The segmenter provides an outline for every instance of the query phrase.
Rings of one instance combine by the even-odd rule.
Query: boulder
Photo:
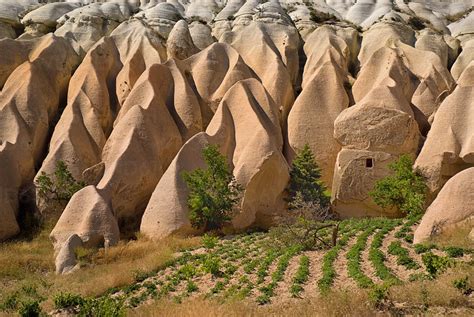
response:
[[[421,243],[436,240],[444,243],[455,244],[461,240],[469,240],[474,243],[469,237],[474,227],[474,205],[468,202],[474,201],[474,168],[469,168],[453,176],[444,186],[437,197],[428,208],[414,234],[414,243]]]

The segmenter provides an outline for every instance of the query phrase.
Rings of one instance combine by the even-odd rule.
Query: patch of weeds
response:
[[[459,247],[448,247],[444,249],[444,250],[448,256],[452,258],[456,258],[463,257],[464,255],[464,249]]]
[[[198,291],[198,287],[193,281],[189,280],[187,283],[186,288],[186,290],[188,294]]]
[[[380,285],[376,285],[372,287],[368,294],[370,302],[377,308],[381,308],[383,306],[383,302],[388,299],[389,293],[389,289],[388,285],[384,284]]]
[[[425,253],[429,251],[430,251],[435,248],[435,245],[433,244],[415,244],[414,247],[415,253],[420,254]]]
[[[452,283],[453,287],[454,287],[460,291],[463,294],[467,296],[474,292],[474,289],[469,286],[469,276],[466,276],[461,278],[453,280]]]
[[[215,248],[219,240],[217,237],[211,235],[205,234],[202,238],[202,242],[205,248],[209,250]]]
[[[209,254],[204,260],[202,266],[203,264],[203,269],[206,273],[210,273],[214,276],[219,276],[221,273],[220,269],[221,265],[220,260],[219,258],[211,254]]]
[[[114,299],[109,296],[95,299],[88,299],[84,301],[80,308],[79,316],[97,316],[118,317],[125,316],[125,312],[123,300],[119,299]]]
[[[452,266],[453,265],[453,261],[447,257],[440,256],[436,255],[431,252],[422,255],[422,260],[426,268],[426,270],[431,277],[434,278],[439,274],[443,272],[448,268]]]
[[[79,295],[70,293],[58,293],[60,294],[56,294],[53,298],[54,305],[56,309],[62,309],[76,307],[80,306],[84,303],[84,299]]]
[[[27,300],[29,301],[22,302],[20,307],[18,311],[19,315],[23,317],[34,317],[41,316],[45,315],[42,310],[40,306],[40,304],[38,300]]]
[[[151,274],[143,271],[141,270],[137,270],[133,272],[134,280],[138,283],[143,281],[149,277],[151,276]]]

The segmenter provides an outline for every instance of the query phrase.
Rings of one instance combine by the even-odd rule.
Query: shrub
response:
[[[193,227],[200,229],[209,230],[220,229],[224,223],[231,219],[231,213],[234,206],[238,201],[240,197],[241,187],[236,183],[235,179],[230,171],[225,158],[214,145],[208,145],[203,149],[202,153],[204,160],[207,165],[207,169],[197,169],[188,173],[183,173],[183,177],[189,189],[188,204],[190,221]]]
[[[393,174],[377,181],[373,190],[369,194],[373,199],[376,204],[383,208],[394,207],[406,214],[423,214],[427,188],[424,178],[417,172],[412,169],[413,161],[409,155],[403,155],[395,162],[388,165]]]
[[[369,292],[368,296],[370,301],[376,308],[380,308],[382,306],[383,302],[383,301],[387,299],[389,295],[389,289],[388,285],[384,284],[380,285],[374,285]]]
[[[188,281],[186,288],[186,290],[188,293],[192,293],[198,290],[198,286],[192,281]]]
[[[38,190],[38,196],[54,209],[62,210],[74,194],[87,185],[83,182],[75,180],[74,178],[63,161],[59,160],[56,164],[55,170],[53,174],[49,175],[43,172],[38,176],[35,183]]]
[[[424,264],[429,275],[433,278],[434,278],[439,274],[443,272],[449,267],[452,265],[452,260],[449,259],[449,258],[436,255],[431,252],[422,255],[422,260]]]
[[[220,275],[220,262],[219,258],[210,254],[205,258],[205,259],[203,263],[203,268],[206,273],[209,273],[213,275],[213,276],[217,276]]]
[[[463,248],[455,247],[447,247],[445,250],[445,251],[449,257],[454,258],[456,258],[464,256],[464,250]]]
[[[474,291],[473,289],[469,287],[469,276],[465,276],[465,277],[453,280],[452,285],[462,293],[465,295],[469,295]]]
[[[80,309],[79,316],[97,316],[118,317],[125,316],[125,312],[122,300],[118,300],[108,297],[103,297],[101,298],[93,299],[89,299],[85,300]]]
[[[56,294],[53,298],[54,305],[56,309],[61,309],[65,308],[76,307],[81,305],[84,303],[84,299],[79,295],[68,293],[58,293],[60,294]]]
[[[219,241],[217,237],[205,234],[204,236],[203,234],[202,240],[203,244],[206,249],[212,249],[217,245],[218,241]]]
[[[25,317],[34,317],[43,315],[43,313],[38,301],[36,300],[30,300],[22,303],[18,312],[20,316]]]

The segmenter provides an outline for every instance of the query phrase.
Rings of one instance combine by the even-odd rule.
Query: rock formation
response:
[[[28,191],[36,169],[40,164],[47,145],[48,129],[56,115],[62,99],[65,97],[67,88],[71,74],[78,61],[77,56],[68,43],[63,39],[50,34],[33,44],[25,60],[10,74],[3,87],[0,96],[0,206],[0,217],[2,221],[0,225],[0,239],[4,239],[18,233],[19,229],[16,218],[19,212],[19,198]]]
[[[187,187],[182,178],[182,172],[205,166],[200,152],[208,143],[217,145],[233,167],[233,173],[238,183],[245,188],[238,213],[233,217],[232,224],[234,228],[244,228],[254,225],[269,227],[284,210],[283,193],[289,177],[287,164],[282,154],[283,141],[281,132],[278,108],[261,84],[256,79],[248,79],[237,83],[226,93],[205,133],[199,133],[185,143],[157,185],[143,216],[140,231],[152,238],[161,238],[173,233],[190,231],[192,229],[187,215]],[[263,193],[260,188],[268,188]]]
[[[469,168],[452,177],[442,189],[437,197],[427,210],[414,234],[414,243],[421,243],[436,239],[442,239],[447,243],[455,243],[467,238],[474,227],[474,205],[468,202],[474,201],[474,168]]]
[[[293,155],[308,144],[315,155],[316,160],[322,171],[322,180],[327,186],[331,187],[335,162],[340,146],[333,137],[334,121],[340,113],[351,104],[345,88],[349,85],[348,70],[348,63],[350,59],[350,47],[337,33],[340,29],[327,26],[321,26],[308,36],[304,48],[307,59],[303,75],[302,91],[294,103],[288,117],[288,140],[287,157],[291,163]]]
[[[449,179],[461,171],[470,167],[474,167],[474,121],[473,117],[474,111],[474,61],[472,61],[459,79],[456,89],[443,102],[436,113],[432,126],[425,143],[415,163],[415,167],[425,176],[431,193],[436,194]]]
[[[64,273],[75,269],[74,249],[78,247],[109,246],[138,229],[153,238],[190,230],[186,202],[187,189],[181,178],[181,172],[203,166],[201,151],[206,144],[216,144],[227,158],[235,176],[245,189],[241,203],[232,222],[232,227],[270,226],[286,209],[283,197],[288,177],[288,166],[296,152],[308,142],[322,171],[323,181],[331,187],[333,207],[342,216],[398,216],[393,210],[380,210],[368,197],[375,181],[388,174],[386,165],[404,153],[417,157],[415,165],[427,178],[433,200],[448,180],[474,165],[472,114],[474,59],[473,1],[331,0],[296,1],[292,0],[190,0],[138,0],[76,1],[0,0],[0,241],[19,233],[19,219],[36,206],[44,217],[51,217],[49,202],[33,196],[35,175],[52,174],[58,161],[63,161],[75,179],[88,184],[72,197],[51,234],[57,253],[57,273]],[[430,210],[438,209],[437,199]]]

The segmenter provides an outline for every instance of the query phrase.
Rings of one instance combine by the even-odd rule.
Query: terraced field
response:
[[[257,232],[229,237],[207,242],[206,246],[183,252],[158,271],[138,274],[136,283],[121,288],[111,289],[105,296],[121,302],[130,309],[160,298],[169,298],[179,303],[189,298],[198,297],[226,299],[246,299],[262,305],[327,294],[333,290],[347,289],[352,290],[363,289],[376,290],[424,279],[436,279],[439,273],[446,268],[463,262],[472,265],[473,251],[457,248],[444,248],[433,245],[412,245],[412,233],[418,219],[366,219],[364,220],[344,220],[340,225],[338,241],[336,246],[313,251],[303,251],[296,246],[284,246],[268,233]],[[332,231],[327,229],[323,239],[330,243]]]

